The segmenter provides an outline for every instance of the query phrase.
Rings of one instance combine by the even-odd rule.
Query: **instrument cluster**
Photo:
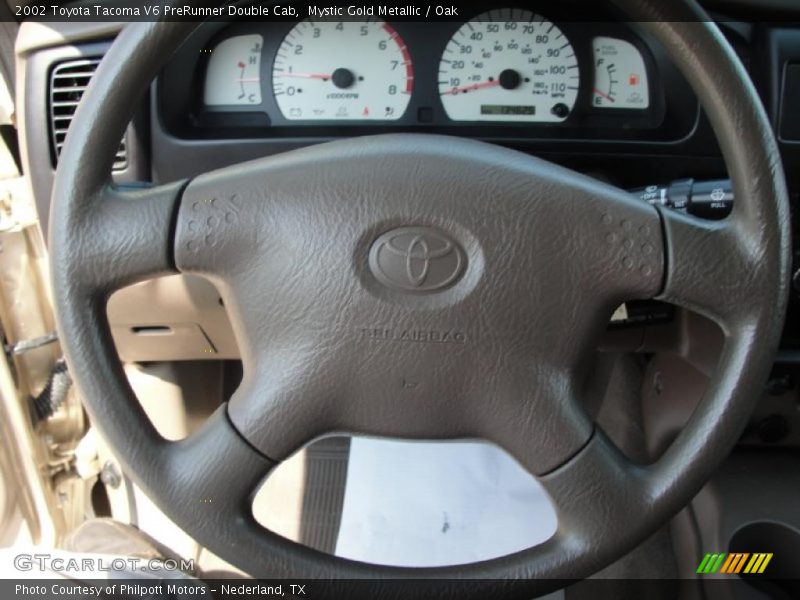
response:
[[[209,22],[195,31],[159,76],[156,87],[158,126],[175,139],[229,140],[256,139],[278,146],[340,137],[395,132],[426,132],[526,145],[547,141],[562,144],[571,142],[674,143],[687,138],[698,125],[700,111],[695,95],[664,50],[639,24],[615,20],[602,13],[578,22],[570,0],[538,10],[523,8],[478,9],[460,21],[332,20]]]
[[[569,23],[561,26],[544,16],[525,9],[490,9],[463,24],[434,23],[441,44],[426,43],[424,48],[415,48],[404,34],[433,24],[403,23],[396,25],[376,19],[362,22],[303,20],[284,33],[271,52],[264,33],[230,33],[215,43],[205,68],[203,104],[208,110],[274,108],[271,122],[290,122],[297,125],[325,122],[395,122],[407,119],[414,104],[431,111],[421,111],[422,119],[436,108],[450,122],[563,123],[577,110],[646,112],[651,106],[651,79],[645,47],[634,40],[605,35],[601,26],[588,38]],[[588,106],[579,106],[581,87],[589,87]]]

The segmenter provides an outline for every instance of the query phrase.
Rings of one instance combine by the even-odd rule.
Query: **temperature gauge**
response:
[[[649,107],[649,90],[647,73],[642,55],[634,45],[624,40],[606,37],[596,37],[593,41],[593,48],[595,63],[595,77],[592,103],[595,107],[613,109],[645,109]]]
[[[208,64],[205,81],[204,100],[205,104],[210,106],[231,105],[256,105],[262,103],[262,94],[260,70],[263,40],[261,35],[254,34],[233,37],[221,42],[213,51]]]

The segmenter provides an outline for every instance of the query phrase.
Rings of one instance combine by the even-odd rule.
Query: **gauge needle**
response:
[[[500,82],[497,80],[492,80],[479,83],[473,84],[452,88],[442,93],[442,95],[450,94],[453,95],[457,95],[458,93],[478,90],[488,88],[499,86]]]
[[[332,76],[327,74],[312,73],[294,72],[286,72],[279,75],[281,77],[307,78],[305,79],[319,79],[325,81],[330,80]]]
[[[594,93],[606,99],[611,102],[615,102],[614,98],[613,98],[608,94],[607,94],[596,88],[594,88]]]

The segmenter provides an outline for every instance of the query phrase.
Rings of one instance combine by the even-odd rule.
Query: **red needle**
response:
[[[595,93],[606,99],[611,102],[615,102],[615,100],[609,95],[596,88],[594,88],[594,93]]]
[[[290,77],[312,79],[320,79],[326,81],[331,79],[331,75],[314,73],[292,72],[286,72],[279,75],[281,77]]]
[[[442,95],[448,94],[455,95],[461,92],[473,91],[488,88],[499,86],[500,82],[497,80],[488,81],[457,87],[452,88],[442,93]]]

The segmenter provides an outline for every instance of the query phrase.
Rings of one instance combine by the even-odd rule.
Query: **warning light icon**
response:
[[[640,76],[637,74],[631,74],[629,77],[629,85],[631,86],[635,86],[639,84],[640,82]]]

